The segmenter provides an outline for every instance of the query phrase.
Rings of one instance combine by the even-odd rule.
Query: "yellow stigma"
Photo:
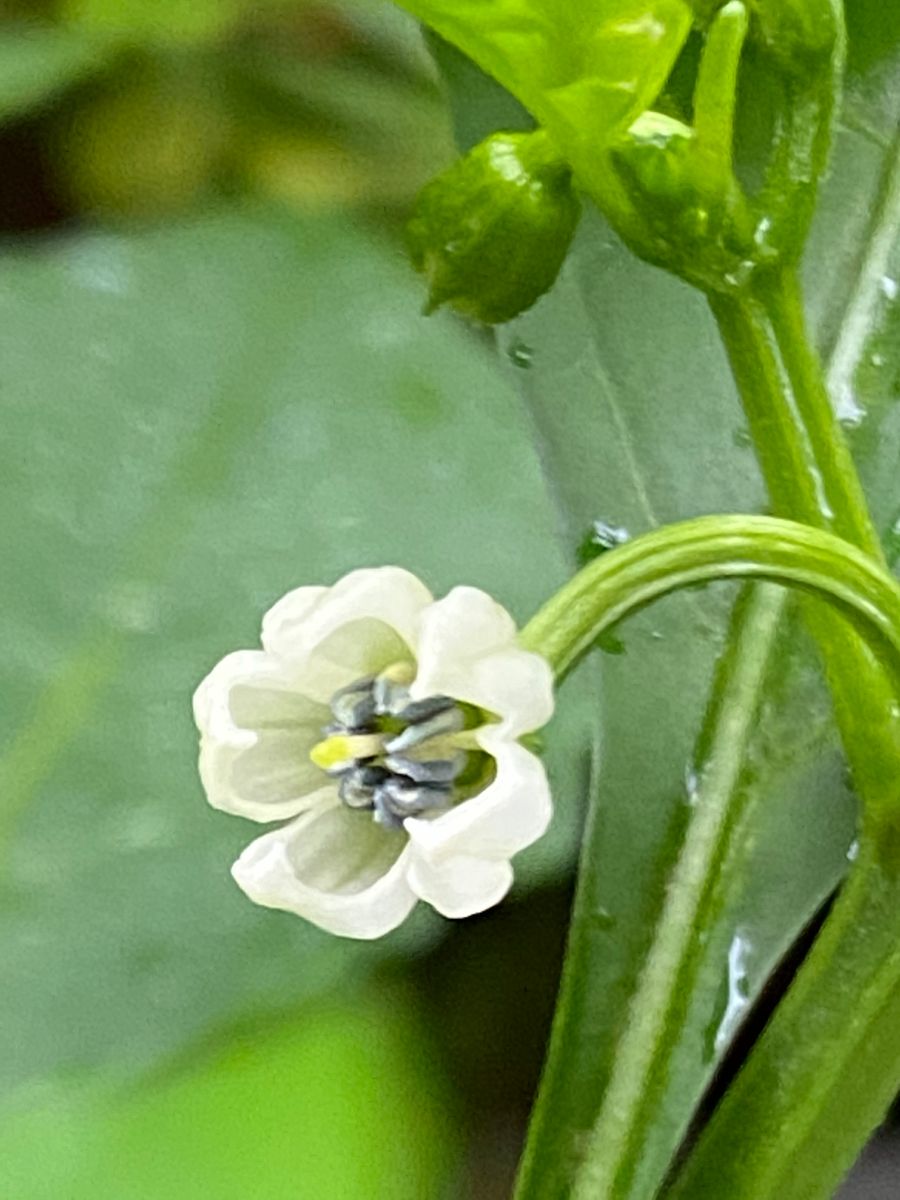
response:
[[[316,744],[309,752],[309,756],[314,765],[326,771],[348,765],[355,759],[377,756],[383,750],[383,738],[374,734],[359,734],[353,735],[333,734]]]

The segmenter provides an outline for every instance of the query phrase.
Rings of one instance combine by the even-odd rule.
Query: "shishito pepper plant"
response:
[[[634,254],[690,283],[707,297],[732,366],[773,513],[850,542],[882,572],[882,549],[807,331],[797,273],[827,161],[843,66],[844,30],[841,0],[406,0],[402,5],[502,84],[534,116],[534,134],[494,135],[425,190],[409,231],[414,262],[428,277],[432,307],[443,302],[490,323],[510,319],[549,288],[572,235],[577,192],[595,205]],[[593,1109],[562,1102],[573,1062],[592,1056],[592,1035],[577,991],[600,944],[590,936],[590,902],[583,887],[576,903],[560,1006],[517,1191],[519,1200],[644,1200],[659,1194],[678,1200],[826,1200],[900,1085],[900,705],[882,653],[820,604],[808,601],[805,618],[820,651],[860,809],[860,848],[838,899],[806,961],[722,1102],[686,1151],[651,1178],[637,1167],[663,1112],[664,1086],[685,1009],[679,994],[691,986],[705,899],[714,887],[729,829],[701,804],[694,813],[611,1075]],[[734,119],[745,59],[750,49],[766,66],[775,112],[764,169],[750,188],[734,164]],[[666,89],[689,38],[701,46],[689,111],[676,110]],[[553,624],[567,626],[566,610],[551,605],[522,636],[558,666],[569,661],[570,649],[555,658]]]

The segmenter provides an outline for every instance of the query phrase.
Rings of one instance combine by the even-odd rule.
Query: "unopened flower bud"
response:
[[[494,133],[427,186],[420,195],[408,231],[408,243],[415,267],[426,276],[429,287],[428,312],[446,303],[466,315],[491,324],[509,320],[534,304],[553,285],[566,255],[578,221],[580,206],[572,187],[570,170],[554,151],[545,133]]]
[[[762,42],[770,58],[791,75],[818,70],[822,63],[830,60],[838,44],[840,33],[840,19],[835,0],[744,0],[755,17],[754,25],[756,40]],[[722,0],[691,0],[697,21],[705,26],[722,6]]]
[[[686,208],[694,197],[693,154],[695,139],[694,131],[682,122],[659,112],[647,111],[633,124],[628,133],[615,147],[614,158],[620,173],[643,208],[668,213]]]

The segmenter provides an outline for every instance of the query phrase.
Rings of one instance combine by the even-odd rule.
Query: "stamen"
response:
[[[442,786],[420,785],[393,775],[379,790],[379,795],[384,798],[386,805],[397,815],[402,817],[415,816],[427,810],[446,806],[450,796],[450,789]]]
[[[447,808],[453,805],[455,780],[465,775],[476,745],[466,733],[467,717],[462,707],[450,697],[440,695],[412,701],[408,690],[415,673],[410,663],[396,663],[376,677],[361,678],[335,693],[329,705],[335,721],[322,732],[326,735],[309,753],[312,761],[330,775],[339,777],[338,796],[348,808],[372,812],[376,822],[390,829],[400,829],[405,819]]]
[[[395,716],[400,715],[409,702],[409,689],[405,684],[393,681],[385,677],[379,677],[376,681],[374,687],[374,703],[378,714]]]
[[[465,724],[465,715],[451,700],[452,707],[439,709],[434,715],[410,725],[400,734],[387,743],[387,749],[390,754],[400,753],[422,744],[433,738],[462,731]]]
[[[466,765],[466,754],[458,751],[452,758],[442,759],[420,760],[401,755],[388,755],[385,759],[385,766],[394,773],[408,777],[418,783],[448,783],[453,781]]]
[[[375,805],[375,791],[390,777],[390,771],[376,766],[363,766],[346,772],[339,783],[339,796],[343,803],[352,808],[372,810]]]
[[[338,724],[348,730],[363,730],[367,728],[376,714],[376,702],[374,694],[375,677],[370,677],[358,681],[336,692],[331,701],[330,708]]]
[[[421,722],[439,714],[451,710],[459,711],[455,702],[452,698],[444,696],[436,696],[408,703],[398,715],[406,721],[412,724]]]

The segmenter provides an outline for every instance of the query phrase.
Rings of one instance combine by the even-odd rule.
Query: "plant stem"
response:
[[[712,703],[705,718],[692,769],[695,781],[691,796],[695,806],[673,867],[648,953],[631,1000],[629,1020],[621,1034],[587,1155],[589,1166],[579,1178],[575,1197],[630,1196],[640,1189],[647,1173],[663,1175],[668,1161],[651,1148],[650,1129],[663,1110],[671,1057],[683,1033],[689,1004],[704,958],[704,932],[712,927],[722,897],[717,887],[744,805],[745,794],[739,787],[782,612],[781,589],[763,585],[745,588],[734,608],[726,651],[717,667]],[[676,1144],[681,1129],[672,1131],[672,1145]]]
[[[900,881],[895,862],[886,864],[877,839],[866,837],[848,880],[810,956],[741,1073],[712,1118],[666,1198],[674,1200],[789,1200],[827,1200],[893,1099],[900,1076]]]
[[[765,516],[720,515],[678,522],[642,535],[584,568],[546,603],[521,631],[519,644],[546,657],[559,683],[595,645],[597,638],[621,620],[673,591],[722,579],[757,579],[799,588],[829,602],[843,626],[850,625],[878,657],[886,686],[893,696],[900,681],[900,585],[871,558],[839,537],[794,521]]]
[[[787,1195],[818,1197],[826,1192],[806,1190],[815,1179],[830,1187],[891,1098],[900,1053],[900,816],[867,810],[860,859],[813,955],[763,1043],[767,1053],[752,1056],[750,1070],[739,1076],[735,1094],[749,1093],[748,1103],[730,1102],[721,1107],[676,1193],[680,1200],[716,1200],[724,1194],[746,1200],[770,1200]],[[900,657],[900,587],[870,557],[830,534],[777,518],[711,517],[680,523],[641,537],[584,569],[534,617],[522,633],[522,644],[545,655],[562,679],[610,625],[672,590],[717,578],[759,578],[815,590],[857,621],[859,636],[882,664],[885,685],[896,698]],[[626,1195],[645,1116],[644,1087],[660,1083],[653,1069],[669,1050],[666,1022],[677,999],[677,983],[690,983],[692,931],[701,920],[715,884],[731,811],[708,803],[692,822],[641,983],[602,1114],[574,1187],[577,1200]],[[722,704],[742,727],[753,719],[745,694],[755,692],[757,671],[766,667],[737,652],[723,663]],[[707,795],[730,791],[738,760],[708,764],[723,779],[710,782]],[[819,1153],[809,1134],[827,1119],[833,1127],[829,1155]],[[519,1195],[549,1196],[533,1182],[540,1177],[526,1159]],[[862,1094],[852,1120],[844,1119],[842,1098],[848,1090]],[[723,1191],[723,1159],[739,1176]],[[759,1121],[758,1135],[747,1139],[744,1129],[749,1121]],[[740,1169],[728,1160],[735,1143],[741,1148]],[[566,990],[563,1003],[578,1005],[577,991]],[[764,606],[766,596],[757,594],[746,603]],[[752,1171],[755,1182],[747,1186],[743,1175]],[[822,1050],[828,1054],[828,1069],[822,1069]]]
[[[831,407],[820,368],[806,333],[798,285],[791,270],[774,276],[752,294],[736,297],[713,296],[710,301],[729,355],[774,512],[841,535],[881,562],[885,561],[845,439]],[[806,618],[822,654],[833,697],[835,713],[857,790],[865,808],[891,807],[897,794],[894,781],[900,777],[900,714],[879,662],[859,639],[834,625],[831,615],[811,608]]]
[[[863,808],[862,846],[851,876],[806,964],[674,1183],[671,1197],[694,1200],[728,1195],[736,1200],[826,1200],[893,1099],[900,1073],[900,877],[898,870],[900,710],[877,657],[854,636],[843,636],[828,612],[809,608],[806,618],[825,660],[837,718]],[[881,562],[883,556],[848,449],[833,415],[819,365],[806,336],[799,289],[792,273],[784,273],[747,298],[712,301],[740,389],[775,510],[839,532]]]

